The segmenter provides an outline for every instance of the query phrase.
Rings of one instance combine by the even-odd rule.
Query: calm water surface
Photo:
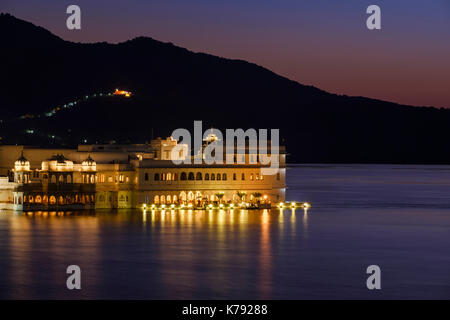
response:
[[[353,298],[402,298],[407,299],[450,298],[450,166],[338,165],[302,165],[288,168],[287,200],[310,201],[313,207],[305,214],[303,210],[241,211],[187,211],[159,213],[131,211],[85,213],[74,213],[68,216],[30,215],[0,211],[0,299],[57,298],[218,299],[289,299],[322,298],[332,299]],[[372,264],[380,265],[382,272],[382,290],[370,292],[366,287],[366,267]],[[66,266],[76,264],[82,268],[82,291],[66,290]]]

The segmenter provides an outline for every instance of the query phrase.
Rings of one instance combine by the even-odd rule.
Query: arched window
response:
[[[162,181],[166,181],[167,179],[166,178],[166,174],[164,173],[161,174],[161,179]]]
[[[20,195],[18,199],[18,204],[21,205],[22,203],[22,198]]]
[[[125,196],[122,194],[120,197],[120,201],[125,201]]]
[[[159,173],[155,173],[154,176],[154,181],[159,181],[160,178]]]
[[[43,197],[43,203],[46,204],[48,203],[48,197],[49,196],[45,195]]]
[[[168,195],[166,197],[166,202],[167,204],[171,204],[172,200],[171,202],[171,197],[172,196]]]
[[[94,175],[90,175],[90,183],[93,184],[95,183],[95,176]]]
[[[167,173],[167,179],[168,181],[172,181],[172,174],[171,173]]]
[[[64,175],[59,175],[59,177],[58,181],[61,183],[65,182],[64,181]]]
[[[64,198],[61,196],[59,196],[59,203],[60,205],[64,204]]]
[[[194,173],[193,172],[189,172],[188,176],[188,180],[194,180]]]
[[[185,192],[183,191],[182,191],[179,196],[181,202],[182,201],[186,201],[186,199],[187,197]]]
[[[197,172],[196,175],[196,180],[202,180],[202,173],[201,172]]]
[[[147,181],[148,181],[149,175],[148,177],[148,173],[145,173],[144,176],[144,180]]]
[[[39,205],[42,201],[42,199],[40,195],[37,195],[35,199],[35,203],[39,203]]]
[[[159,197],[160,196],[156,195],[154,197],[154,202],[155,204],[159,204]]]
[[[237,180],[237,176],[236,173],[233,173],[233,180]]]
[[[178,175],[179,174],[175,173],[173,175],[173,180],[176,181],[178,180]]]
[[[209,180],[210,176],[209,178],[209,173],[205,173],[204,181],[205,180]]]
[[[162,196],[161,194],[160,199],[161,204],[165,204],[166,202],[165,196],[163,194]]]
[[[28,196],[24,195],[23,200],[24,203],[27,203],[27,197]]]
[[[72,179],[70,175],[68,175],[67,178],[67,183],[72,183]]]
[[[178,199],[177,195],[174,195],[173,198],[173,203],[177,203]]]
[[[253,181],[253,173],[251,173],[250,176],[250,180]]]
[[[245,180],[245,173],[242,173],[241,178],[241,180]]]
[[[217,175],[217,179],[218,181],[221,180],[221,175],[219,172]]]
[[[51,183],[56,183],[56,175],[52,175],[51,179]]]
[[[187,180],[186,172],[182,172],[181,175],[180,180]]]
[[[32,195],[31,194],[28,198],[28,202],[30,203],[34,203],[34,199]]]
[[[211,175],[211,180],[215,180],[215,175],[213,172]]]
[[[222,180],[226,181],[227,179],[227,175],[228,174],[224,173],[222,175]]]

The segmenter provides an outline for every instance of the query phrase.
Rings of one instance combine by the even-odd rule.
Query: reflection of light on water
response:
[[[308,238],[308,209],[305,208],[304,210],[303,217],[302,222],[303,220],[303,230],[304,238]]]
[[[271,286],[272,288],[271,279],[271,261],[272,257],[270,247],[270,216],[267,209],[264,209],[261,215],[261,242],[260,249],[261,247],[260,258],[260,290],[262,299],[267,299],[271,297]]]
[[[8,239],[10,250],[9,257],[3,257],[7,262],[8,268],[2,271],[8,278],[10,282],[10,298],[26,299],[33,296],[42,289],[44,293],[40,298],[56,298],[55,293],[60,297],[61,290],[48,291],[48,285],[54,285],[53,289],[61,284],[65,287],[66,276],[64,271],[70,263],[78,265],[89,274],[89,286],[91,291],[96,289],[96,280],[101,279],[97,266],[101,255],[99,253],[100,244],[99,219],[86,215],[76,215],[72,218],[66,219],[73,212],[50,211],[52,212],[40,211],[36,212],[27,212],[22,215],[16,215],[10,219]]]
[[[296,217],[296,210],[297,209],[293,208],[291,210],[291,224],[292,222],[295,227]]]
[[[268,224],[269,222],[269,217],[268,210],[266,209],[264,209],[262,215],[262,223],[264,224]]]

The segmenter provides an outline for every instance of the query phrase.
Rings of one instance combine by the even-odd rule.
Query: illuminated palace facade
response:
[[[280,146],[278,159],[280,168],[277,173],[270,175],[262,174],[263,164],[254,161],[248,153],[245,154],[245,162],[241,164],[220,164],[208,165],[203,161],[199,164],[182,164],[176,165],[173,161],[172,149],[177,146],[177,141],[169,137],[165,139],[158,138],[147,144],[119,145],[114,144],[102,145],[81,145],[76,149],[47,149],[18,146],[0,146],[0,209],[23,210],[54,210],[136,208],[146,205],[174,205],[200,207],[211,204],[252,204],[262,207],[274,206],[276,203],[285,201],[285,148]],[[182,148],[178,144],[177,160],[190,156],[188,147]]]

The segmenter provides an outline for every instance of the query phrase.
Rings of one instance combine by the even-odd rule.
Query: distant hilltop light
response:
[[[132,93],[128,91],[116,89],[115,90],[113,94],[116,95],[121,95],[126,97],[130,97]]]

